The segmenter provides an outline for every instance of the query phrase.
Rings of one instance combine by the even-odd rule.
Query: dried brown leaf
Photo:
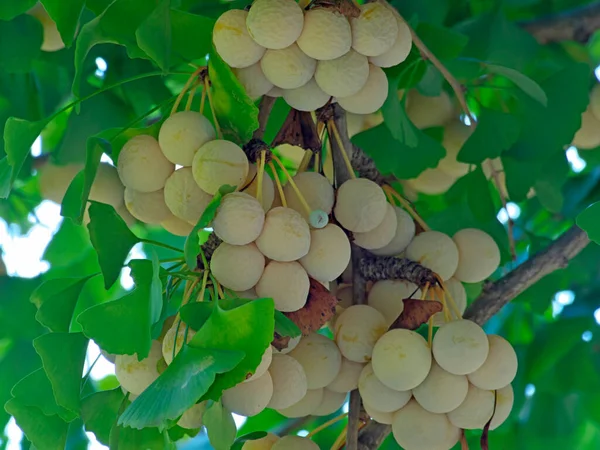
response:
[[[321,144],[315,123],[312,118],[310,112],[304,112],[292,109],[288,115],[283,125],[271,144],[272,148],[284,144],[288,144],[311,150],[316,152],[321,150]]]
[[[400,328],[404,329],[415,330],[425,323],[435,314],[443,310],[443,306],[440,302],[434,301],[426,301],[418,299],[409,299],[403,299],[404,305],[403,311],[390,327],[390,329],[396,329]]]
[[[318,330],[334,316],[338,299],[319,282],[309,277],[310,287],[308,298],[304,307],[297,311],[287,313],[283,313],[298,326],[305,337],[311,332]]]
[[[290,339],[292,339],[288,336],[282,336],[275,332],[274,334],[274,338],[271,344],[274,347],[279,351],[280,351],[288,347]]]

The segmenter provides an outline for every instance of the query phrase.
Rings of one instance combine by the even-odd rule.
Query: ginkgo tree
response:
[[[33,277],[18,276],[4,241],[0,271],[0,430],[13,420],[24,434],[20,447],[44,450],[88,448],[91,439],[111,449],[401,449],[405,450],[595,448],[600,446],[599,276],[600,244],[600,88],[595,73],[600,63],[600,11],[597,3],[520,1],[502,2],[297,0],[0,0],[0,215],[13,234],[24,235],[37,224],[41,204],[56,203],[61,224],[42,254],[49,269]],[[99,359],[114,368],[114,375],[91,376]],[[95,361],[88,361],[93,348],[101,351]],[[7,448],[9,436],[0,434],[0,443]]]

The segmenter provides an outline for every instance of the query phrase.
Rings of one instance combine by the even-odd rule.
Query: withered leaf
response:
[[[275,332],[274,334],[274,338],[271,344],[274,347],[279,351],[280,351],[288,347],[290,339],[291,339],[290,336],[282,336]]]
[[[390,329],[404,329],[415,330],[425,323],[435,314],[443,310],[443,306],[440,302],[434,301],[429,301],[407,298],[409,299],[403,299],[404,305],[403,311],[398,318],[394,321],[390,327]]]
[[[321,143],[318,134],[316,125],[312,118],[310,112],[304,112],[293,109],[292,108],[283,125],[271,144],[272,148],[286,143],[316,152],[321,150]]]
[[[334,316],[338,299],[319,282],[309,277],[310,287],[308,298],[304,307],[297,311],[287,313],[283,313],[298,326],[304,336],[308,335],[310,332],[319,330],[322,326]]]

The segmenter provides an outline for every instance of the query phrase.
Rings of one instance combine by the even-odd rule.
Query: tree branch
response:
[[[267,126],[269,117],[274,105],[276,98],[264,95],[260,101],[259,110],[259,114],[258,118],[259,126],[255,131],[253,135],[253,138],[262,140]]]

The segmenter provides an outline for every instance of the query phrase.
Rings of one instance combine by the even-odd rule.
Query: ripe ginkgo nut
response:
[[[286,408],[279,409],[278,412],[288,418],[296,418],[308,416],[313,414],[313,412],[317,410],[321,403],[323,398],[323,387],[318,389],[309,389],[305,395],[301,400]]]
[[[246,193],[242,192],[234,192],[224,196],[221,203],[218,208],[216,215],[212,222],[212,226],[216,235],[225,242],[234,245],[244,245],[253,242],[260,234],[264,225],[265,215],[263,208],[257,199]]]
[[[241,68],[248,67],[258,62],[265,52],[265,48],[254,41],[250,35],[247,28],[247,22],[248,12],[243,10],[233,9],[222,14],[217,20],[214,26],[213,33],[213,43],[218,54],[231,68]]]
[[[511,384],[503,388],[496,391],[496,403],[495,410],[490,426],[490,430],[494,430],[503,424],[509,416],[513,406],[514,402],[514,392]]]
[[[268,369],[272,362],[273,348],[269,345],[263,354],[261,360],[259,364],[255,370],[253,375],[249,378],[248,378],[243,382],[248,382],[256,379],[262,376]]]
[[[298,402],[306,395],[307,389],[307,381],[305,372],[301,364],[293,358],[287,355],[279,354],[274,354],[269,370],[273,383],[273,395],[268,405],[269,408],[276,409],[281,409],[286,408]]]
[[[249,169],[249,165],[248,160],[243,150],[237,145],[232,142],[224,140],[214,140],[206,143],[196,152],[192,164],[193,175],[196,182],[201,189],[209,194],[214,195],[222,185],[230,185],[236,187],[240,187],[246,179]]]
[[[370,252],[378,256],[394,256],[398,255],[405,250],[412,240],[414,238],[416,229],[415,223],[409,213],[399,207],[394,207],[394,211],[396,215],[396,220],[397,226],[395,235],[389,243],[383,247],[375,249],[371,249]]]
[[[126,208],[134,217],[143,222],[150,224],[158,224],[169,217],[171,213],[165,202],[163,189],[153,192],[146,193],[136,191],[126,187],[124,195],[124,199]]]
[[[157,363],[162,357],[162,350],[160,341],[153,340],[148,357],[138,361],[137,354],[131,355],[117,355],[115,362],[115,375],[122,388],[135,395],[139,395],[158,378],[159,374],[157,367]]]
[[[268,80],[263,71],[260,62],[257,63],[245,68],[237,69],[233,70],[238,80],[244,88],[248,96],[252,99],[256,100],[269,92],[274,86],[272,82]]]
[[[472,321],[463,319],[450,322],[440,327],[434,337],[432,347],[433,354],[436,361],[444,370],[457,375],[466,375],[475,371],[481,367],[487,358],[489,351],[489,344],[487,336],[481,327]]]
[[[298,260],[307,254],[309,250],[311,236],[308,224],[298,212],[292,209],[284,207],[275,207],[269,211],[266,215],[263,229],[260,235],[256,240],[256,244],[260,250],[267,258],[279,261],[286,262]]]
[[[270,374],[267,372],[260,377],[245,383],[241,383],[223,392],[222,401],[225,408],[234,413],[248,417],[256,415],[266,408],[273,394],[273,384]]]
[[[124,202],[124,187],[119,178],[117,170],[115,167],[107,163],[100,163],[89,194],[89,200],[92,200],[110,205],[117,209],[123,206]]]
[[[225,243],[221,243],[217,248],[213,254],[210,263],[210,268],[213,275],[224,287],[237,291],[241,291],[253,288],[259,280],[263,273],[265,264],[265,259],[263,255],[254,244],[236,246]]]
[[[285,312],[292,312],[301,309],[305,304],[307,300],[310,286],[309,278],[303,267],[297,261],[283,262],[273,260],[269,262],[265,268],[261,277],[258,281],[255,288],[258,295],[262,298],[273,298],[275,309]]]
[[[260,202],[265,213],[270,210],[273,205],[275,197],[275,187],[273,181],[268,173],[264,172],[262,182],[262,195]],[[258,186],[258,182],[257,169],[255,164],[250,164],[249,171],[244,187],[242,191],[256,198],[257,198]]]
[[[454,274],[457,268],[459,261],[459,253],[456,245],[452,239],[446,234],[436,231],[425,231],[416,236],[408,246],[405,251],[405,256],[414,261],[433,271],[437,274],[444,280],[451,278]]]
[[[184,412],[180,419],[178,420],[177,425],[183,428],[192,429],[201,428],[203,424],[203,416],[206,409],[206,402],[204,401],[196,404]]]
[[[427,96],[420,94],[415,88],[408,93],[406,111],[409,118],[417,128],[422,129],[444,125],[452,118],[454,109],[449,95],[444,90],[438,96]]]
[[[382,223],[387,212],[387,203],[385,195],[381,187],[372,181],[364,178],[357,178],[348,180],[340,186],[337,192],[337,200],[334,210],[334,214],[339,223],[345,228],[353,232],[367,232],[372,230]]]
[[[444,132],[442,144],[446,152],[446,156],[438,163],[438,169],[453,177],[461,177],[469,172],[469,164],[464,163],[457,160],[458,155],[463,146],[474,130],[457,119],[447,124],[444,128]]]
[[[311,211],[317,210],[321,210],[328,214],[331,213],[335,200],[335,191],[326,177],[316,172],[301,172],[294,176],[294,181],[298,189],[310,207]],[[284,188],[284,195],[288,203],[288,207],[298,212],[303,216],[305,220],[309,220],[309,215],[303,206],[295,190],[289,183]]]
[[[384,412],[394,412],[406,405],[412,396],[411,391],[398,391],[390,388],[382,383],[377,377],[373,371],[372,364],[368,363],[363,369],[359,378],[358,387],[361,397],[366,403],[373,405],[377,405],[378,410]]]
[[[164,155],[170,162],[184,166],[191,166],[195,154],[198,149],[207,142],[216,138],[216,133],[214,128],[208,119],[203,115],[194,111],[180,111],[169,117],[163,124],[160,129],[158,139],[160,147]]]
[[[363,87],[355,94],[345,97],[337,97],[338,104],[347,111],[357,114],[369,114],[374,113],[382,107],[388,95],[388,82],[387,77],[380,67],[370,64],[369,67],[369,75]]]
[[[396,234],[397,224],[396,214],[394,208],[391,204],[387,203],[386,206],[386,213],[382,222],[372,230],[362,233],[358,232],[353,234],[354,242],[358,246],[369,250],[374,249],[381,248],[390,243]]]
[[[396,18],[390,9],[382,2],[374,2],[361,5],[360,7],[361,11],[360,16],[351,20],[352,34],[353,39],[352,44],[352,48],[356,51],[366,56],[376,56],[381,55],[391,49],[395,42],[398,34],[398,26]]]
[[[391,425],[393,420],[393,413],[389,412],[384,412],[380,411],[373,407],[363,400],[363,406],[367,414],[375,421],[381,424]]]
[[[336,377],[327,387],[328,390],[340,393],[347,393],[357,388],[360,375],[365,364],[351,361],[343,357],[339,373]]]
[[[184,167],[177,170],[167,179],[164,190],[164,200],[167,206],[174,216],[195,226],[212,199],[212,196],[200,189],[194,179],[192,169],[188,167]]]
[[[119,154],[117,168],[120,179],[125,187],[141,192],[153,192],[163,188],[168,177],[172,174],[175,169],[175,165],[165,157],[156,139],[149,135],[139,135],[133,137],[124,145]]]
[[[379,311],[367,305],[355,305],[346,309],[336,320],[334,330],[335,340],[339,348],[342,355],[349,360],[360,363],[365,363],[371,360],[373,349],[377,341],[385,332],[387,328],[385,319]]]
[[[410,53],[412,46],[412,37],[410,29],[404,21],[398,17],[396,17],[398,32],[396,39],[392,47],[387,51],[381,55],[369,57],[369,62],[380,67],[387,68],[395,66],[405,61]]]
[[[344,404],[346,400],[348,392],[341,393],[332,391],[326,388],[323,391],[322,401],[321,402],[317,409],[313,410],[312,414],[318,416],[324,416],[332,414],[340,409]]]
[[[453,236],[453,240],[458,250],[459,254],[458,265],[454,277],[460,281],[470,283],[476,283],[484,280],[491,275],[499,267],[501,259],[499,247],[490,235],[481,230],[473,228],[467,228],[459,231]]]
[[[162,342],[162,354],[167,365],[170,365],[174,358],[180,351],[183,346],[184,338],[185,338],[187,344],[192,339],[195,334],[195,331],[191,329],[186,329],[185,324],[180,324],[178,328],[176,324],[170,328],[165,335]]]
[[[323,229],[312,229],[310,232],[310,247],[308,253],[299,260],[300,263],[311,277],[320,281],[332,281],[339,277],[347,266],[350,260],[351,252],[351,247],[348,237],[342,229],[336,225],[332,224],[328,224]]]
[[[333,10],[316,8],[305,12],[304,27],[297,41],[298,46],[309,56],[318,60],[331,60],[342,56],[350,50],[352,42],[351,27],[346,17],[342,14]]]
[[[297,88],[284,90],[283,97],[288,104],[293,108],[300,111],[313,111],[324,106],[329,101],[330,96],[319,87],[314,78],[311,78],[307,83]]]
[[[261,60],[261,68],[266,78],[275,86],[285,89],[296,89],[308,83],[315,73],[317,62],[302,52],[295,43],[286,48],[274,50],[268,50]]]
[[[259,439],[251,440],[247,440],[243,445],[241,450],[271,450],[273,445],[280,439],[278,436],[272,433],[267,433],[267,435]]]
[[[303,337],[300,342],[296,347],[289,355],[298,361],[302,366],[305,372],[307,379],[307,385],[308,389],[316,389],[325,387],[335,379],[339,372],[341,367],[342,357],[340,352],[334,341],[322,335],[313,332],[307,336]]]
[[[365,84],[369,76],[369,66],[367,57],[358,53],[351,49],[348,53],[336,59],[318,62],[314,75],[317,83],[322,90],[329,95],[335,97],[347,97],[356,94]]]
[[[466,376],[462,375],[454,375],[442,369],[434,360],[429,373],[423,382],[412,390],[412,394],[420,405],[429,412],[436,413],[447,413],[457,408],[465,399],[467,394],[469,383]]]
[[[487,390],[495,390],[503,388],[513,381],[517,373],[518,363],[516,352],[508,341],[502,337],[497,335],[488,335],[489,347],[489,352],[485,361],[481,367],[468,375],[469,382],[479,388]]]
[[[179,236],[188,236],[192,231],[194,226],[188,222],[179,218],[174,215],[170,215],[167,219],[163,220],[160,224],[165,230],[174,235]]]
[[[466,398],[457,408],[447,414],[448,418],[452,424],[459,428],[468,429],[482,429],[492,416],[494,408],[494,392],[492,391],[479,389],[471,384],[469,384],[468,392]]]
[[[48,162],[38,169],[38,173],[40,192],[43,198],[50,200],[56,203],[61,203],[70,184],[73,179],[84,166],[81,164],[73,164],[59,165]]]
[[[247,28],[250,35],[258,44],[269,49],[282,49],[290,46],[297,40],[302,31],[304,23],[304,15],[302,10],[294,0],[256,0],[252,5],[248,14],[246,22]]]
[[[378,310],[384,317],[388,326],[392,324],[399,316],[403,312],[404,306],[403,299],[412,298],[420,298],[421,292],[414,283],[403,280],[382,280],[374,283],[368,294],[368,305]]]

